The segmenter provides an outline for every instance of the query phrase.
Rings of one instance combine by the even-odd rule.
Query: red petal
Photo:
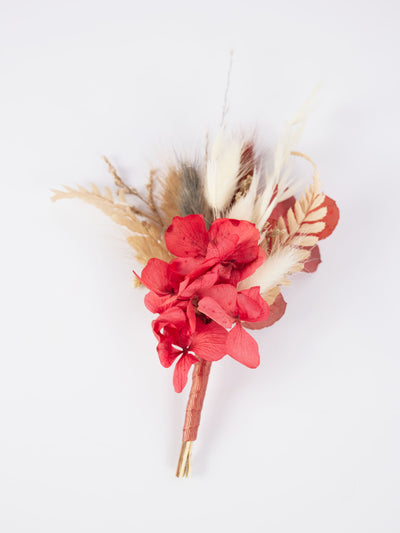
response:
[[[145,295],[144,302],[146,307],[153,313],[161,313],[166,310],[166,301],[169,299],[168,296],[157,296],[154,292],[150,292]]]
[[[245,242],[251,245],[258,244],[259,236],[260,238],[259,232],[253,223],[247,221],[234,219],[221,218],[214,221],[210,227],[209,234],[210,241],[216,242],[223,241],[227,236],[236,235],[239,237],[239,245]]]
[[[233,285],[229,284],[220,284],[204,290],[198,294],[202,297],[209,297],[215,301],[227,314],[233,317],[236,315],[236,303],[237,293],[236,289]]]
[[[159,334],[163,327],[173,325],[178,328],[182,327],[186,324],[187,320],[186,315],[183,310],[177,307],[172,307],[163,312],[157,319],[153,321],[153,329],[155,334]]]
[[[286,303],[281,293],[276,297],[276,298],[273,304],[269,305],[269,315],[267,319],[261,322],[254,323],[248,322],[242,324],[249,329],[261,329],[265,327],[269,327],[281,318],[285,312],[286,308]]]
[[[143,270],[140,278],[143,284],[151,290],[160,296],[173,293],[177,291],[179,284],[182,280],[182,276],[178,274],[171,268],[169,264],[162,260],[155,258],[151,258]]]
[[[198,308],[199,311],[216,322],[218,324],[225,328],[230,328],[235,320],[226,313],[226,312],[212,297],[206,296],[199,301]]]
[[[197,294],[203,290],[212,287],[216,283],[218,279],[218,275],[217,271],[210,271],[200,276],[192,282],[185,286],[185,281],[181,286],[185,287],[179,291],[179,296],[183,298],[190,298],[194,295]]]
[[[185,276],[190,274],[197,269],[202,266],[205,260],[201,257],[189,257],[185,258],[178,258],[171,261],[170,265],[173,270],[178,273]]]
[[[222,238],[215,239],[209,243],[207,251],[207,259],[214,258],[219,261],[222,261],[234,254],[236,248],[238,243],[239,239],[238,235],[232,234],[234,235],[226,235]]]
[[[235,286],[239,283],[240,273],[236,269],[233,263],[230,262],[226,264],[218,263],[217,270],[220,282],[224,284],[227,283]]]
[[[227,353],[225,345],[226,343],[227,333],[224,328],[214,322],[207,324],[205,324],[198,318],[196,333],[193,335],[189,350],[195,353],[200,358],[209,361],[215,361],[220,359]]]
[[[240,273],[240,277],[239,281],[240,281],[248,277],[252,274],[263,264],[266,259],[266,253],[259,245],[258,249],[257,256],[254,261],[247,265],[242,269]]]
[[[312,273],[316,271],[318,267],[318,266],[321,262],[320,251],[318,246],[316,246],[312,248],[310,257],[306,260],[303,267],[303,271],[308,273]]]
[[[329,197],[325,195],[324,203],[315,209],[319,209],[323,207],[327,207],[327,213],[322,220],[325,222],[325,227],[323,231],[317,235],[320,240],[329,236],[333,232],[339,221],[340,213],[338,208],[336,202]]]
[[[175,360],[183,351],[175,348],[171,345],[169,341],[163,340],[158,343],[157,350],[160,361],[163,367],[169,368]]]
[[[167,278],[167,274],[169,266],[167,262],[161,260],[156,258],[151,258],[146,265],[142,271],[141,278],[140,278],[142,282],[146,287],[155,292],[159,295],[165,294],[164,288]]]
[[[165,240],[167,247],[170,252],[178,257],[196,257],[200,256],[205,257],[208,243],[208,235],[204,219],[202,215],[189,215],[185,217],[174,217],[171,224],[166,231],[165,236]]]
[[[187,315],[189,323],[191,335],[195,332],[196,328],[196,316],[195,309],[193,305],[192,301],[188,303],[187,310]]]
[[[292,196],[277,204],[271,213],[271,214],[268,220],[271,224],[272,221],[276,221],[278,220],[280,216],[285,217],[286,214],[289,209],[294,207],[296,200],[295,196]]]
[[[260,294],[260,287],[251,287],[251,288],[238,292],[237,299],[238,313],[241,320],[252,322],[257,322],[267,320],[269,313],[269,307],[267,303]]]
[[[226,346],[228,354],[233,358],[239,362],[250,368],[255,368],[260,364],[260,359],[257,342],[254,339],[249,333],[244,330],[240,323],[237,323],[228,334]]]
[[[189,354],[184,354],[178,361],[176,365],[174,370],[173,381],[174,388],[177,393],[181,392],[185,386],[187,382],[188,378],[188,374],[190,367],[198,361],[197,358]]]
[[[258,252],[258,242],[260,235],[255,225],[247,221],[232,219],[218,219],[211,224],[209,232],[210,243],[213,243],[220,251],[220,257],[243,263],[249,263],[256,259]],[[234,250],[224,249],[227,241],[232,240],[233,237],[237,237],[237,242]]]
[[[218,258],[213,258],[205,260],[204,258],[185,258],[179,259],[179,258],[174,260],[170,263],[172,268],[176,271],[186,276],[187,284],[191,282],[201,276],[201,275],[214,268],[218,262]]]

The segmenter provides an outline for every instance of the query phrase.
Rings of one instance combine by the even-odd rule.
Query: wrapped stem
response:
[[[178,477],[186,477],[190,476],[191,466],[191,458],[192,444],[196,439],[200,422],[201,414],[208,381],[211,366],[211,362],[201,360],[194,365],[192,380],[192,384],[187,406],[183,431],[182,445],[176,475]]]

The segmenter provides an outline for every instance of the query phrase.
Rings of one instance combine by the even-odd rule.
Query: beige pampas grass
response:
[[[260,286],[260,292],[263,294],[280,285],[287,285],[287,276],[294,272],[302,269],[297,266],[310,255],[310,251],[306,251],[290,246],[284,246],[275,250],[259,268],[252,275],[241,282],[240,286],[240,290],[246,289],[255,286]]]
[[[297,194],[299,185],[292,177],[292,172],[291,155],[300,139],[307,120],[313,108],[315,100],[319,88],[318,86],[288,124],[286,128],[283,136],[276,147],[274,157],[273,169],[271,175],[266,169],[265,180],[265,186],[264,190],[258,198],[254,210],[254,221],[261,232],[276,205],[290,197]]]
[[[148,194],[147,198],[143,196],[134,188],[127,185],[120,177],[108,159],[104,158],[110,172],[114,178],[114,182],[117,187],[117,192],[113,193],[110,188],[105,187],[104,193],[93,183],[90,190],[78,185],[75,189],[70,187],[64,187],[64,190],[53,190],[52,202],[62,199],[80,199],[99,209],[116,223],[126,228],[131,233],[127,238],[128,243],[134,249],[137,260],[144,264],[152,257],[156,257],[168,261],[172,258],[165,245],[164,236],[164,228],[169,224],[167,220],[163,221],[156,204],[154,189],[156,177],[154,171],[151,172],[147,187]],[[146,208],[137,207],[133,202],[128,202],[128,197],[136,197]]]
[[[222,211],[230,205],[238,183],[241,157],[242,153],[243,143],[236,139],[228,137],[226,131],[224,124],[219,131],[212,146],[206,166],[205,187],[205,196],[208,203],[213,210],[218,213]]]

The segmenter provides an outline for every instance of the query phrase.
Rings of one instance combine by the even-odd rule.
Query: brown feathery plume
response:
[[[175,167],[169,167],[165,175],[160,178],[161,188],[161,202],[160,209],[162,213],[164,224],[167,228],[170,224],[173,217],[179,214],[179,192],[182,186],[182,169]]]
[[[181,185],[178,205],[180,216],[186,216],[192,214],[203,214],[207,227],[211,226],[212,218],[212,212],[205,199],[204,192],[204,188],[200,174],[194,165],[181,164]]]

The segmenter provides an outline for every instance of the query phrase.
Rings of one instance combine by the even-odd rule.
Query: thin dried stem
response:
[[[106,156],[103,156],[103,159],[106,163],[108,167],[109,172],[113,175],[115,184],[118,188],[123,189],[125,193],[130,194],[138,198],[147,205],[149,205],[147,200],[138,192],[136,188],[127,185],[118,174],[115,168],[111,163]]]
[[[143,197],[136,188],[127,185],[118,174],[115,168],[106,156],[103,156],[103,160],[106,162],[109,171],[114,178],[114,182],[117,187],[125,193],[129,195],[133,195],[142,201],[156,216],[151,215],[145,212],[133,205],[129,203],[130,210],[135,214],[143,217],[161,226],[162,228],[162,221],[160,216],[154,205],[154,199],[150,204],[150,201]]]
[[[224,124],[225,120],[228,110],[228,98],[230,85],[230,81],[232,69],[233,61],[233,55],[234,51],[230,50],[229,64],[228,68],[224,98],[222,113],[221,122],[221,126]]]
[[[154,184],[156,176],[156,172],[153,168],[150,172],[149,179],[147,185],[148,195],[148,199],[147,204],[157,220],[159,225],[163,228],[163,221],[156,204],[154,197]]]

